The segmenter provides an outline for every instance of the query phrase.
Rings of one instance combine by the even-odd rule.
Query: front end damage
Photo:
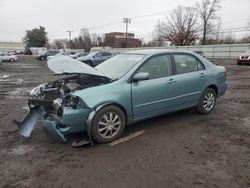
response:
[[[88,107],[82,99],[74,95],[74,91],[82,90],[87,88],[105,84],[112,82],[112,80],[106,77],[84,74],[74,74],[67,77],[59,79],[49,83],[43,84],[33,89],[30,94],[30,98],[28,100],[29,112],[22,122],[13,121],[18,125],[18,128],[21,135],[25,137],[29,137],[31,133],[38,121],[42,121],[45,127],[51,135],[52,134],[59,142],[66,141],[65,134],[87,131],[91,144],[90,126],[93,116],[95,110]]]

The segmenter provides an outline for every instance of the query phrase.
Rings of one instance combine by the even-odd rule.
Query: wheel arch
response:
[[[123,112],[125,116],[126,124],[128,120],[127,118],[128,118],[127,112],[125,108],[125,107],[118,103],[113,101],[107,101],[109,102],[104,102],[96,105],[95,108],[95,110],[96,112],[105,107],[108,106],[112,105],[117,107],[121,109]]]
[[[211,88],[212,89],[216,92],[216,96],[218,96],[218,87],[214,84],[209,85],[207,88]]]

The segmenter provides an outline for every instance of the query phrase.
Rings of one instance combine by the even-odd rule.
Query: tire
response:
[[[214,108],[216,104],[216,94],[215,90],[211,88],[207,88],[202,94],[202,95],[196,108],[197,112],[201,114],[207,114],[213,111]]]
[[[15,62],[15,59],[12,58],[8,61],[11,62]]]
[[[46,59],[43,57],[41,57],[40,60],[43,61]]]
[[[238,65],[242,65],[242,63],[241,62],[237,62]]]
[[[92,122],[91,129],[91,133],[93,140],[97,143],[106,143],[111,142],[115,140],[120,137],[125,127],[126,121],[125,115],[123,111],[119,108],[113,105],[111,105],[103,108],[98,111],[95,115]]]

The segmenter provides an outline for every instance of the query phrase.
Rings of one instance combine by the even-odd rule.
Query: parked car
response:
[[[77,53],[76,53],[72,55],[69,55],[74,59],[88,55],[88,53],[86,52],[79,52]]]
[[[238,57],[237,62],[238,65],[246,64],[250,64],[250,49],[246,50],[248,51],[244,51],[246,52],[242,54]]]
[[[113,53],[106,52],[96,51],[98,52],[93,52],[85,56],[77,58],[77,60],[78,60],[87,64],[93,67],[94,67],[110,58],[115,55],[111,54]]]
[[[60,55],[66,56],[70,56],[71,54],[71,52],[61,52],[59,53],[55,54],[57,55],[51,55],[47,57],[47,60],[49,60],[55,57],[62,56]]]
[[[2,61],[6,61],[13,62],[17,61],[18,57],[17,59],[17,56],[10,53],[4,52],[0,52],[0,60]]]
[[[31,48],[25,47],[24,54],[25,55],[32,55],[33,54],[31,50],[29,49]]]
[[[45,53],[37,55],[36,58],[37,59],[41,61],[42,61],[46,60],[48,56],[53,56],[59,53],[59,51],[57,50],[52,50],[48,51]]]
[[[65,134],[87,131],[89,142],[104,143],[110,142],[120,137],[126,125],[157,116],[183,109],[190,108],[196,108],[197,112],[204,114],[212,112],[216,104],[216,99],[224,94],[227,88],[225,67],[221,66],[216,66],[204,58],[194,53],[171,50],[143,50],[129,52],[118,55],[93,68],[69,57],[62,56],[48,61],[48,67],[56,74],[67,74],[68,76],[41,85],[35,88],[31,91],[28,103],[30,109],[29,113],[23,121],[18,125],[21,135],[28,137],[35,125],[37,120],[43,121],[45,127],[54,137],[60,141],[65,141]]]
[[[198,54],[204,57],[204,52],[202,51],[194,51],[194,53]]]

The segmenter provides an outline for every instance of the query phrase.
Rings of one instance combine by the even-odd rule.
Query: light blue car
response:
[[[126,125],[131,124],[149,118],[188,108],[195,108],[198,112],[203,114],[210,113],[214,108],[216,103],[216,99],[225,93],[227,88],[226,79],[226,71],[224,67],[215,65],[204,58],[194,53],[182,51],[168,50],[142,50],[120,54],[108,60],[94,68],[68,57],[61,56],[48,61],[48,67],[57,74],[68,74],[66,77],[38,86],[31,91],[30,98],[28,103],[30,110],[23,122],[18,123],[21,134],[26,137],[30,136],[31,132],[35,125],[37,120],[42,120],[47,130],[59,141],[65,141],[65,135],[73,133],[86,131],[88,136],[86,143],[105,143],[113,141],[120,137]]]

